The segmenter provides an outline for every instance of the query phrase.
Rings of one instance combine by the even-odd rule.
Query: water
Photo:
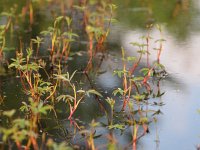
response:
[[[112,26],[110,35],[107,44],[109,51],[101,65],[100,70],[101,74],[92,79],[94,86],[99,88],[105,97],[110,96],[114,89],[121,86],[121,82],[117,77],[112,75],[114,69],[120,68],[122,66],[120,58],[121,56],[121,46],[125,47],[126,55],[131,56],[137,55],[135,48],[128,43],[139,41],[139,37],[146,34],[146,30],[145,27],[146,23],[154,22],[162,24],[162,35],[166,40],[161,57],[161,62],[166,68],[169,75],[162,81],[160,87],[161,91],[166,93],[162,97],[155,100],[157,102],[163,102],[165,106],[158,106],[155,108],[161,110],[163,114],[157,116],[157,123],[151,123],[149,128],[150,132],[139,140],[137,145],[139,150],[162,150],[177,149],[186,150],[195,149],[196,145],[200,144],[200,132],[199,128],[200,124],[200,115],[197,110],[200,109],[200,66],[199,68],[200,61],[199,57],[200,37],[199,27],[200,19],[200,0],[189,1],[189,7],[185,7],[179,8],[175,0],[169,2],[165,0],[153,2],[143,2],[127,0],[125,3],[120,0],[115,0],[119,7],[117,11],[116,17],[120,22]],[[15,108],[19,101],[15,100],[22,95],[18,87],[11,89],[10,86],[16,84],[16,80],[11,76],[5,77],[5,72],[3,68],[0,80],[0,92],[8,98],[6,104],[9,104],[9,108]],[[92,99],[88,99],[87,105],[82,105],[76,114],[86,122],[90,122],[94,118],[102,122],[106,122],[107,121],[100,111],[96,111],[99,106],[95,103],[89,103]],[[119,142],[123,148],[131,141],[131,129],[128,129],[122,137],[119,130],[114,132]],[[74,61],[69,62],[72,70],[78,66],[81,68],[85,61],[76,57]],[[155,40],[159,38],[160,34],[157,30],[153,29],[150,34]],[[104,128],[99,128],[97,131],[98,134],[104,134],[109,132]],[[150,59],[151,62],[155,61],[156,54],[152,49],[152,53]],[[105,141],[105,135],[102,140],[97,140],[97,144],[103,144]],[[151,49],[156,46],[156,45],[152,39],[151,45]],[[81,48],[81,50],[87,48],[80,44],[77,47]],[[142,59],[143,65],[145,65],[146,61]],[[64,114],[61,118],[68,118]],[[83,80],[89,85],[87,79]],[[63,124],[69,123],[67,120]],[[151,109],[155,109],[153,105]],[[187,0],[184,1],[187,5]]]
[[[161,84],[161,88],[165,93],[160,100],[166,104],[160,108],[163,114],[158,117],[157,124],[150,125],[150,133],[143,137],[138,143],[138,149],[144,150],[149,149],[161,149],[159,150],[178,149],[185,150],[194,149],[200,142],[200,132],[199,128],[200,124],[200,117],[198,111],[197,111],[200,107],[199,99],[200,95],[200,74],[199,61],[200,33],[198,29],[198,25],[200,20],[199,12],[200,8],[200,1],[191,1],[193,4],[188,13],[184,18],[182,15],[182,24],[172,24],[170,23],[180,19],[179,16],[174,19],[169,17],[168,21],[157,20],[157,22],[162,22],[163,26],[163,36],[166,40],[161,58],[161,63],[164,64],[169,75]],[[126,49],[127,55],[134,55],[135,53],[134,49],[129,43],[133,41],[138,41],[138,37],[145,34],[139,27],[136,28],[133,26],[138,24],[130,21],[128,26],[125,22],[114,28],[113,35],[117,33],[120,38],[118,42]],[[122,19],[123,21],[130,18],[130,9],[123,9],[124,14],[128,14],[126,18]],[[160,36],[157,31],[153,30],[150,35],[155,38]],[[151,61],[155,60],[155,54],[151,55]],[[145,11],[144,9],[136,11]],[[157,15],[158,14],[154,14],[156,19]],[[159,143],[154,141],[159,140]],[[130,8],[131,4],[127,7]],[[130,26],[131,22],[133,27]],[[175,32],[171,32],[172,29]]]

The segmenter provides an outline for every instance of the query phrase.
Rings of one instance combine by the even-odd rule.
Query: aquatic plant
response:
[[[101,51],[99,52],[103,52],[103,48],[104,42],[105,42],[110,30],[111,23],[115,21],[115,19],[113,19],[113,15],[115,8],[116,10],[116,5],[106,1],[91,1],[87,2],[92,4],[88,6],[86,1],[80,6],[75,5],[74,7],[79,10],[83,12],[83,19],[85,30],[87,34],[88,38],[88,52],[89,58],[87,66],[85,69],[85,73],[86,72],[92,67],[92,63],[93,57],[94,57],[96,52]],[[106,25],[107,23],[107,27]]]
[[[7,12],[1,12],[1,17],[4,16],[2,17],[6,17],[7,20],[5,24],[1,25],[0,26],[0,59],[1,59],[3,51],[6,46],[6,34],[10,28],[10,32],[12,35],[13,31],[13,22],[15,15],[16,9],[14,6],[13,8],[9,8],[11,9]]]
[[[48,30],[44,31],[41,32],[42,35],[50,35],[51,41],[51,51],[50,53],[52,61],[54,61],[54,58],[58,57],[60,54],[60,61],[61,61],[64,54],[65,54],[65,59],[67,59],[70,52],[70,43],[74,41],[74,38],[78,37],[78,35],[72,32],[72,28],[70,27],[72,22],[72,19],[66,16],[60,16],[55,19],[53,27],[48,27]],[[67,31],[61,30],[60,27],[61,22],[63,22],[64,21],[67,25]],[[57,51],[57,56],[54,56],[55,51]],[[62,46],[62,50],[60,50],[61,48]]]
[[[161,97],[164,93],[161,94],[159,87],[160,79],[158,74],[165,74],[165,70],[164,66],[160,62],[160,57],[163,45],[162,46],[162,42],[166,40],[160,39],[155,41],[155,43],[159,42],[159,48],[155,50],[157,50],[157,63],[150,64],[149,58],[150,52],[150,46],[149,44],[152,39],[148,31],[147,36],[143,36],[142,39],[144,39],[146,43],[141,43],[135,42],[129,43],[137,48],[138,58],[136,57],[125,56],[125,51],[122,47],[122,65],[123,63],[122,69],[115,70],[113,74],[119,76],[117,77],[122,78],[122,88],[118,88],[112,92],[114,96],[119,95],[123,100],[121,111],[127,112],[126,117],[127,115],[129,127],[132,127],[132,140],[133,138],[132,145],[133,149],[136,149],[136,144],[138,139],[143,136],[148,132],[148,128],[149,120],[145,115],[147,111],[151,111],[155,114],[159,114],[159,109],[158,111],[150,110],[144,110],[141,108],[142,104],[140,103],[148,103],[148,99],[152,97]],[[154,94],[152,81],[153,81],[154,77],[158,77],[157,84],[158,89],[157,94]],[[147,67],[145,67],[138,69],[138,67],[144,55],[146,55],[146,61]],[[141,125],[143,129],[143,133],[140,135],[138,135],[138,131]],[[127,66],[129,62],[133,62],[129,69]],[[161,27],[157,26],[158,30],[162,33],[161,31]],[[139,119],[136,119],[137,114],[139,117]],[[152,25],[149,27],[151,28],[154,26]],[[128,105],[128,109],[126,109],[127,107]]]
[[[43,43],[43,38],[41,38],[37,36],[36,39],[31,39],[31,41],[35,44],[37,44],[36,53],[36,57],[38,57],[40,45]]]
[[[116,131],[124,132],[130,130],[131,141],[125,147],[136,149],[138,140],[143,136],[148,133],[148,126],[153,119],[146,114],[151,112],[154,117],[162,112],[159,110],[154,110],[144,109],[144,106],[149,106],[149,98],[159,97],[165,94],[160,91],[160,82],[162,78],[162,74],[165,70],[160,61],[160,57],[163,49],[163,42],[161,26],[157,26],[162,36],[155,42],[158,43],[156,63],[151,64],[149,56],[151,52],[150,46],[152,25],[148,26],[147,34],[141,38],[144,42],[134,42],[130,43],[137,49],[137,56],[126,56],[125,48],[121,48],[122,56],[122,68],[115,70],[113,74],[118,76],[122,82],[122,86],[116,88],[113,92],[113,96],[105,97],[98,91],[93,80],[102,62],[106,51],[105,43],[110,31],[111,25],[114,20],[114,11],[117,7],[109,1],[97,0],[82,1],[78,2],[72,0],[67,4],[62,0],[57,1],[45,1],[48,7],[54,9],[54,5],[61,9],[58,14],[52,11],[53,24],[34,36],[30,36],[25,44],[21,38],[19,40],[19,48],[15,48],[16,52],[16,59],[12,58],[9,67],[13,72],[16,72],[16,80],[19,81],[19,86],[25,97],[20,97],[19,110],[9,110],[3,109],[1,115],[4,124],[0,128],[0,132],[2,136],[3,145],[7,148],[28,149],[32,149],[36,150],[41,149],[81,149],[76,145],[79,138],[85,142],[86,149],[91,149],[106,148],[110,150],[124,148],[119,147],[120,143],[115,136]],[[83,68],[74,68],[68,56],[82,55],[82,49],[72,49],[72,42],[75,46],[78,43],[77,38],[82,38],[83,35],[88,41],[85,48],[88,53],[88,60]],[[87,97],[91,97],[91,104],[94,98],[99,105],[93,109],[100,112],[97,117],[102,116],[102,121],[97,122],[94,118],[89,125],[83,121],[78,113],[84,105],[89,105],[90,101],[84,101]],[[33,1],[29,0],[22,9],[22,18],[26,19],[26,11],[30,17],[28,27],[32,30],[37,23],[34,17],[37,13],[33,6],[45,2],[39,0]],[[8,25],[2,26],[1,34],[2,38],[1,49],[5,49],[5,29],[11,28],[11,23],[8,19]],[[72,24],[80,17],[83,24],[83,28],[79,27],[79,36],[75,33],[77,30]],[[96,139],[103,138],[107,139],[107,143],[103,145],[96,145]],[[95,66],[95,56],[98,52],[102,55],[101,62]],[[97,134],[97,131],[100,126],[106,130],[105,135]],[[42,53],[47,50],[50,50],[50,61],[48,60],[49,55],[43,57]],[[146,59],[146,66],[141,68],[141,62],[143,58]],[[157,92],[153,91],[154,87],[153,80],[156,80]],[[2,95],[0,98],[0,104],[7,100]],[[80,82],[76,80],[76,76],[81,76]],[[153,104],[161,106],[163,103],[156,102]],[[88,74],[92,68],[95,73]],[[52,120],[54,127],[49,127]],[[70,10],[65,10],[66,4]],[[43,122],[47,123],[48,127],[44,126]],[[12,148],[9,143],[14,143]],[[74,18],[74,14],[79,16]],[[50,41],[50,45],[45,41]],[[54,134],[50,133],[55,130]],[[59,139],[54,141],[55,138]],[[86,55],[81,57],[87,57]]]
[[[72,83],[72,79],[75,74],[75,71],[70,77],[69,73],[65,74],[54,74],[56,80],[60,82],[61,80],[64,84],[65,83],[69,85],[66,85],[69,91],[70,88],[73,92],[73,96],[72,94],[62,95],[58,96],[57,99],[58,101],[62,101],[61,100],[65,102],[69,105],[70,113],[69,117],[68,118],[70,121],[72,118],[72,116],[85,96],[86,95],[95,94],[99,96],[103,96],[102,95],[93,89],[87,90],[82,90],[84,89],[77,90],[77,89],[74,83]]]

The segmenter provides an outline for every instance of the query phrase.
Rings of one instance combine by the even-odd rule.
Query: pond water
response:
[[[133,56],[137,55],[135,48],[129,44],[141,40],[138,38],[146,34],[145,24],[150,22],[162,24],[162,34],[164,39],[166,39],[161,57],[161,62],[165,67],[168,75],[165,79],[161,81],[160,86],[161,91],[166,93],[160,98],[156,98],[156,101],[166,104],[162,106],[156,106],[156,109],[160,109],[163,113],[156,117],[158,122],[154,123],[151,123],[149,127],[149,133],[142,137],[138,142],[137,146],[138,150],[151,150],[158,149],[162,150],[177,149],[184,150],[195,149],[198,144],[200,144],[200,115],[197,110],[200,109],[200,61],[199,57],[200,53],[200,29],[199,25],[200,21],[200,0],[182,0],[182,4],[175,0],[169,2],[165,0],[148,2],[145,1],[141,2],[137,0],[128,0],[124,2],[117,0],[113,2],[116,3],[118,7],[116,14],[116,18],[120,21],[112,26],[107,45],[108,53],[102,63],[100,69],[103,73],[92,79],[92,84],[100,90],[104,97],[110,96],[114,89],[121,86],[121,81],[115,76],[113,76],[113,70],[121,67],[121,46],[124,47],[127,56]],[[8,108],[16,108],[16,106],[19,102],[18,98],[23,97],[23,95],[20,89],[20,85],[16,86],[16,81],[15,77],[7,73],[6,75],[2,67],[2,74],[0,71],[0,91],[5,96],[7,100],[4,105]],[[106,119],[102,115],[101,111],[97,111],[98,105],[89,99],[87,99],[85,103],[90,102],[87,104],[80,107],[76,114],[78,116],[86,122],[90,122],[94,118],[98,121],[105,122]],[[130,142],[131,135],[129,130],[121,136],[119,131],[115,131],[116,137],[123,148]],[[69,69],[73,70],[73,68],[80,67],[86,63],[84,59],[80,59],[78,56],[68,64],[70,64]],[[158,39],[161,35],[158,31],[153,29],[150,34],[154,39]],[[97,131],[98,134],[104,134],[108,132],[106,129],[101,127]],[[151,62],[155,61],[156,53],[152,51],[150,58]],[[66,126],[69,126],[69,122],[64,120],[60,122]],[[96,143],[104,144],[105,139],[99,139]],[[77,47],[83,48],[85,44],[83,40]],[[84,80],[86,86],[90,86],[88,80]],[[156,45],[152,40],[151,49]],[[62,118],[66,118],[67,116],[63,114]],[[149,106],[150,108],[154,109],[154,106]],[[145,64],[145,60],[141,61]]]
[[[200,107],[200,66],[199,68],[200,63],[199,59],[200,35],[199,29],[200,17],[199,13],[200,9],[200,1],[190,1],[192,4],[187,13],[181,14],[175,18],[172,17],[172,11],[168,13],[165,10],[164,6],[160,3],[161,10],[160,14],[164,13],[161,19],[158,12],[154,11],[157,6],[152,6],[153,11],[151,15],[159,22],[163,22],[163,35],[166,40],[161,58],[161,61],[164,65],[169,75],[161,84],[161,88],[165,93],[160,100],[166,104],[160,108],[163,114],[159,116],[157,124],[152,124],[150,128],[150,133],[143,137],[138,144],[138,149],[159,149],[163,150],[174,149],[179,149],[183,150],[194,149],[200,142],[200,133],[199,129],[200,123],[198,110]],[[136,17],[143,9],[138,10],[133,8],[128,4],[122,9],[119,14],[123,14],[122,19],[124,22],[115,28],[113,35],[117,33],[118,36],[114,37],[120,37],[118,42],[126,49],[128,55],[134,55],[134,49],[129,43],[133,41],[137,41],[138,37],[142,36],[144,33],[137,24]],[[160,36],[157,31],[152,31],[151,36],[155,38]],[[159,140],[159,143],[154,141]],[[127,25],[125,21],[128,21]],[[129,20],[132,16],[133,18]]]

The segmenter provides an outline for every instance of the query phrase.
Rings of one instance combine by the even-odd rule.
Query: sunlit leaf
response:
[[[14,110],[4,111],[3,114],[4,115],[8,117],[11,117],[15,114],[16,110],[12,109]]]
[[[91,94],[97,95],[98,96],[103,97],[102,94],[101,94],[95,90],[93,89],[86,91],[87,95],[89,96]]]

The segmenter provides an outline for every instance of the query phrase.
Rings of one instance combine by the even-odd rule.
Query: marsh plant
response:
[[[17,8],[13,7],[7,12],[2,12],[0,15],[1,18],[6,18],[6,22],[5,23],[0,25],[0,58],[2,57],[3,51],[6,47],[6,36],[9,31],[10,28],[10,33],[13,34],[14,22],[14,18],[16,13],[16,9]]]
[[[71,26],[72,20],[70,17],[64,16],[60,16],[55,19],[53,27],[48,27],[48,30],[44,31],[41,32],[42,35],[50,35],[51,43],[51,48],[50,52],[52,61],[55,61],[53,60],[57,58],[56,57],[60,58],[60,62],[62,59],[64,55],[65,57],[65,61],[68,57],[70,52],[70,46],[71,42],[75,41],[75,38],[79,36],[73,32]],[[66,30],[61,28],[61,24],[64,25],[61,23],[66,23]],[[38,43],[38,40],[34,41],[36,43]]]
[[[157,98],[163,95],[160,89],[160,82],[165,75],[165,69],[161,62],[160,57],[162,53],[164,41],[161,27],[157,25],[156,28],[160,31],[161,38],[155,41],[158,45],[155,49],[157,54],[155,63],[150,63],[150,55],[152,51],[150,44],[152,40],[151,31],[154,26],[150,24],[147,28],[147,34],[141,38],[142,42],[134,42],[130,43],[137,51],[137,56],[126,56],[126,50],[121,47],[121,60],[122,68],[115,70],[113,74],[118,76],[122,83],[122,87],[117,87],[109,97],[104,97],[104,94],[97,91],[98,87],[93,82],[97,74],[95,68],[97,68],[102,64],[95,65],[95,55],[99,53],[103,56],[106,51],[106,40],[109,35],[111,24],[115,21],[114,16],[114,11],[117,7],[108,0],[91,0],[69,1],[67,6],[64,0],[50,1],[37,0],[37,1],[28,0],[22,8],[21,15],[16,15],[16,13],[12,8],[10,13],[1,13],[8,19],[5,24],[0,26],[0,55],[6,48],[6,34],[10,28],[12,33],[14,16],[20,16],[25,19],[28,18],[28,27],[31,31],[37,23],[35,21],[36,11],[34,8],[39,4],[45,3],[52,11],[53,20],[51,25],[41,31],[36,35],[27,40],[28,44],[23,42],[21,38],[17,37],[19,44],[16,49],[16,58],[11,58],[8,68],[16,76],[15,80],[19,83],[23,96],[18,98],[19,104],[18,109],[9,109],[2,107],[6,101],[6,97],[0,94],[0,102],[2,109],[1,113],[0,140],[4,149],[47,149],[63,150],[64,149],[81,149],[79,142],[84,142],[85,148],[93,150],[103,148],[111,150],[116,149],[137,148],[137,143],[139,139],[148,133],[150,124],[157,114],[161,114],[161,110],[149,110],[147,105],[163,105],[157,101],[152,104],[149,100],[156,97]],[[89,54],[83,56],[88,58],[84,68],[74,68],[70,66],[70,57],[75,58],[77,54],[81,54],[82,50],[72,48],[82,37],[86,38],[85,52]],[[97,121],[93,117],[91,123],[85,123],[77,112],[82,109],[84,105],[94,107],[88,103],[97,103],[97,107],[88,109],[94,109],[100,113],[99,117],[103,117],[102,121]],[[122,133],[130,130],[131,142],[124,147],[120,147],[120,141],[118,141],[115,133],[119,131]],[[74,22],[80,17],[81,24],[77,30],[74,26]],[[108,140],[104,145],[96,145],[99,138]],[[104,135],[98,133],[99,128],[105,129]],[[54,6],[59,6],[60,9],[56,14]],[[145,60],[146,66],[142,66],[142,60]],[[80,81],[77,81],[77,76],[81,76]],[[45,50],[47,56],[42,57]],[[157,92],[153,91],[157,85]],[[43,8],[38,5],[38,10]],[[74,14],[79,16],[74,19]],[[93,76],[91,69],[95,72]],[[153,116],[149,118],[149,113]],[[52,121],[54,125],[48,123]],[[52,134],[53,130],[57,132]],[[65,8],[69,8],[66,12]],[[88,100],[89,96],[91,101]]]
[[[73,83],[72,79],[76,72],[71,75],[68,73],[62,75],[61,67],[62,66],[58,65],[58,73],[53,75],[53,80],[46,79],[46,81],[41,77],[40,73],[40,69],[45,70],[45,64],[41,59],[37,62],[31,58],[33,52],[31,49],[27,49],[27,55],[25,59],[22,53],[18,53],[16,59],[12,59],[13,61],[9,66],[9,68],[15,68],[18,75],[24,91],[28,98],[23,100],[22,99],[20,110],[24,115],[25,119],[19,119],[9,118],[8,120],[13,121],[4,126],[6,127],[1,127],[0,131],[3,135],[3,140],[6,144],[10,140],[15,142],[19,150],[24,146],[27,148],[33,147],[35,149],[40,149],[37,140],[39,135],[39,131],[40,119],[45,116],[52,112],[57,119],[57,113],[55,108],[55,104],[61,102],[59,101],[64,101],[68,110],[69,110],[69,115],[68,119],[71,120],[73,115],[78,108],[81,101],[83,101],[85,96],[90,96],[91,94],[95,94],[101,96],[101,94],[96,91],[92,89],[89,90],[77,89],[76,85]],[[65,84],[66,90],[66,94],[60,95],[55,98],[55,95],[58,95],[57,90],[61,83]],[[13,117],[15,110],[10,111],[5,111],[2,115],[6,117]]]
[[[150,47],[149,43],[152,38],[150,37],[149,30],[154,27],[151,24],[148,28],[147,36],[143,36],[142,39],[146,42],[144,43],[133,42],[129,43],[137,48],[138,58],[134,56],[135,57],[125,57],[125,51],[122,47],[122,62],[123,66],[121,70],[115,70],[113,75],[117,75],[120,78],[122,78],[122,88],[118,88],[112,92],[114,96],[119,95],[123,101],[121,111],[128,112],[124,115],[127,117],[126,123],[133,127],[132,132],[133,138],[132,136],[133,149],[136,149],[136,144],[138,139],[148,133],[148,125],[151,121],[150,120],[151,118],[146,117],[147,112],[153,112],[153,115],[161,113],[159,109],[158,111],[152,110],[143,110],[142,106],[145,104],[147,105],[149,104],[148,100],[152,98],[159,97],[165,93],[161,93],[159,87],[160,80],[165,76],[166,76],[166,72],[164,66],[160,62],[160,56],[163,49],[163,42],[166,41],[162,38],[155,41],[155,43],[159,42],[159,47],[153,49],[157,51],[157,55],[156,62],[151,65],[149,59],[150,51]],[[142,59],[146,54],[147,66],[148,67],[138,68]],[[154,95],[154,83],[156,80],[158,88],[158,93]],[[143,133],[140,135],[138,135],[138,132],[140,125],[143,129]],[[162,36],[162,31],[160,26],[156,24],[156,27],[160,32]],[[112,110],[113,115],[113,103],[109,100],[110,105]],[[128,69],[127,65],[131,63],[132,65]]]
[[[116,9],[116,5],[115,5],[109,2],[111,1],[106,0],[106,1],[101,0],[99,1],[84,1],[81,6],[79,6],[75,5],[74,8],[82,12],[83,14],[83,20],[85,31],[87,35],[88,39],[88,52],[89,58],[87,66],[85,69],[86,73],[92,66],[92,61],[97,52],[103,52],[104,50],[104,44],[108,36],[110,31],[110,27],[112,22],[116,21],[114,18],[114,10]]]

